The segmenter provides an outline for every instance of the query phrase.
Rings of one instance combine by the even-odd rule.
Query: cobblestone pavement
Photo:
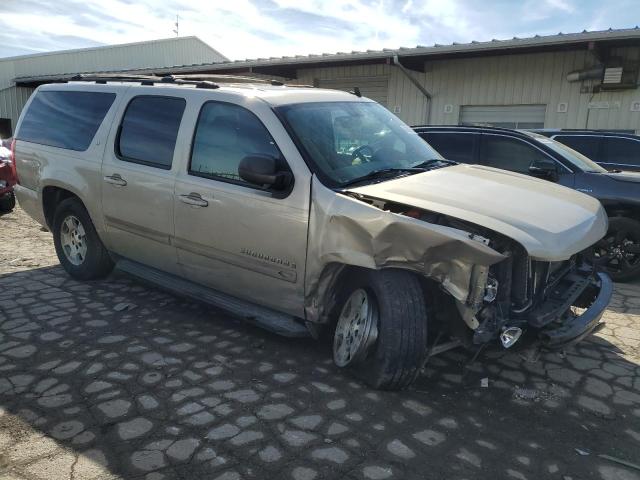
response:
[[[640,465],[640,285],[617,286],[615,299],[606,315],[607,327],[598,336],[565,353],[544,354],[535,362],[516,353],[489,352],[462,377],[462,366],[471,357],[458,350],[433,359],[413,389],[391,394],[369,390],[333,366],[327,348],[310,340],[285,340],[239,322],[224,313],[169,295],[117,274],[104,281],[79,283],[66,276],[56,260],[50,237],[19,210],[0,219],[0,479],[225,479],[418,479],[506,478],[523,479],[640,479],[640,471],[599,457],[603,454]],[[480,386],[486,376],[488,388]]]

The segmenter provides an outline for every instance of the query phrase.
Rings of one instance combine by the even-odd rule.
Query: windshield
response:
[[[526,132],[538,142],[542,143],[553,150],[582,171],[592,173],[605,173],[608,171],[579,152],[557,141],[542,135],[530,132]]]
[[[375,102],[326,102],[288,105],[276,108],[298,142],[315,166],[321,179],[334,187],[346,185],[379,170],[411,168],[442,157],[423,140],[410,128],[385,108]]]

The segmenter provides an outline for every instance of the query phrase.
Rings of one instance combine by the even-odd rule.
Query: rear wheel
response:
[[[113,270],[113,263],[108,252],[102,243],[84,206],[77,198],[68,198],[57,206],[54,217],[52,230],[56,252],[60,262],[64,269],[73,277],[80,280],[88,280],[105,277]]]
[[[603,239],[596,244],[595,251],[596,257],[600,259],[603,265],[614,281],[623,282],[631,280],[640,276],[640,222],[631,218],[623,217],[611,217],[609,220],[609,230]]]
[[[417,376],[425,358],[427,346],[427,328],[426,305],[420,282],[414,274],[400,270],[387,269],[378,271],[362,270],[353,273],[342,283],[343,287],[338,297],[333,345],[333,354],[335,365],[348,370],[374,388],[389,390],[397,390],[409,386]]]

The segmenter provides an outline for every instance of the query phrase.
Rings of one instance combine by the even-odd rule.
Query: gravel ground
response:
[[[605,319],[608,326],[595,337],[563,353],[547,353],[534,360],[514,352],[487,352],[462,375],[469,354],[457,350],[433,359],[412,389],[397,393],[371,391],[333,366],[327,348],[312,341],[283,339],[241,323],[223,312],[164,293],[116,273],[104,281],[80,283],[69,278],[58,264],[50,236],[19,210],[0,218],[0,479],[267,479],[457,479],[470,478],[559,479],[640,479],[640,470],[602,458],[600,454],[640,465],[640,285],[619,285]]]

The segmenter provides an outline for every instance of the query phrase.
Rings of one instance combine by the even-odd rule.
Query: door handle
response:
[[[187,195],[179,195],[180,201],[191,206],[198,207],[208,207],[208,201],[203,199],[199,193],[192,192]]]
[[[104,176],[104,181],[113,185],[118,186],[126,186],[127,184],[126,180],[123,179],[119,174],[115,173],[115,174],[108,176]]]

